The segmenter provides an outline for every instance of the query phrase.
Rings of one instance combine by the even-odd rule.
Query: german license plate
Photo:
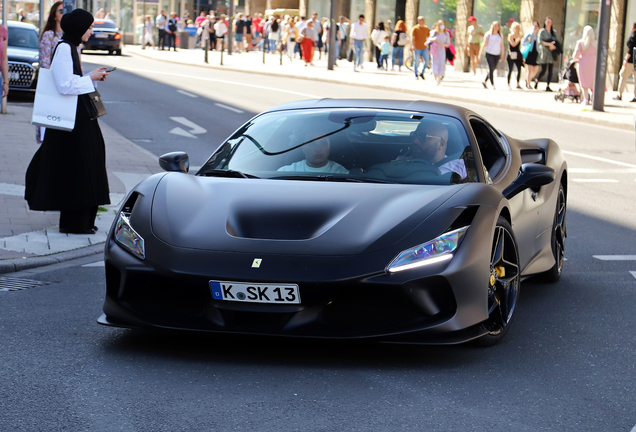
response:
[[[300,297],[298,285],[292,284],[251,283],[226,281],[209,281],[210,288],[214,300],[219,300],[243,302],[260,303],[291,304],[300,304]]]
[[[106,39],[108,38],[108,34],[100,33],[95,33],[95,37],[98,38]]]

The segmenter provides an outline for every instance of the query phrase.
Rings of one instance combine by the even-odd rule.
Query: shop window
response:
[[[577,42],[582,36],[583,29],[587,24],[593,27],[597,36],[599,10],[598,12],[599,5],[598,1],[582,0],[568,0],[567,4],[564,34],[558,36],[563,37],[564,57],[565,61],[571,59]]]

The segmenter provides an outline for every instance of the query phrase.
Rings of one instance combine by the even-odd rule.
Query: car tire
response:
[[[500,215],[494,232],[491,252],[489,284],[488,289],[488,319],[482,324],[482,328],[487,331],[485,335],[473,341],[475,345],[483,347],[492,346],[500,342],[508,331],[513,317],[520,291],[520,276],[519,257],[517,245],[512,229],[508,221]]]
[[[560,279],[562,272],[564,261],[565,239],[567,235],[566,228],[566,214],[567,206],[564,188],[563,184],[560,184],[558,192],[557,201],[554,217],[551,239],[551,246],[553,255],[555,260],[555,264],[551,269],[546,272],[541,274],[537,277],[541,282],[550,283],[555,283]]]
[[[120,56],[121,56],[122,52],[122,50],[121,49],[117,49],[116,51],[115,49],[115,55]]]

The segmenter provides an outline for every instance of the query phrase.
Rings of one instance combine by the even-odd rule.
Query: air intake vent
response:
[[[15,291],[24,290],[40,286],[44,286],[49,284],[51,282],[45,282],[34,280],[16,278],[0,277],[0,292]]]

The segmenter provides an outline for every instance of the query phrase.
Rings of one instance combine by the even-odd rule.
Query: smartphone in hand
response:
[[[108,68],[104,70],[105,73],[109,73],[116,70],[118,68],[114,67],[110,67],[112,68]]]

